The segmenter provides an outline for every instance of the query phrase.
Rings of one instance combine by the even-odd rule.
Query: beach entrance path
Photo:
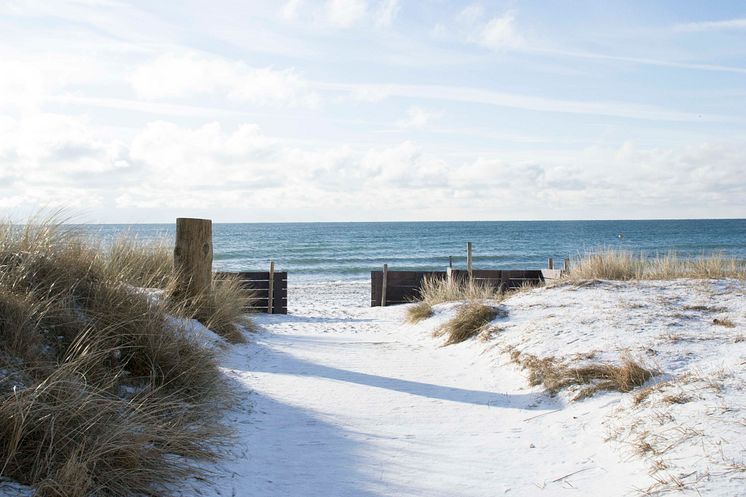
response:
[[[646,474],[639,462],[621,462],[615,450],[604,442],[603,418],[595,413],[610,400],[602,399],[566,406],[527,385],[525,376],[496,351],[477,341],[442,348],[423,326],[404,325],[404,307],[370,308],[367,285],[343,284],[291,288],[291,308],[288,316],[256,316],[262,330],[251,337],[249,344],[233,347],[222,360],[227,373],[238,382],[243,396],[241,404],[227,415],[238,434],[228,457],[211,467],[214,483],[189,482],[182,494],[267,497],[362,497],[385,496],[442,497],[517,495],[630,495],[636,483],[644,484]]]

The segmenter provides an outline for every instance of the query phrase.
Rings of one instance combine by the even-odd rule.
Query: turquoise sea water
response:
[[[550,255],[557,261],[601,248],[620,248],[645,251],[650,254],[674,250],[684,256],[721,251],[730,256],[746,259],[746,219],[729,220],[582,221],[339,223],[219,224],[213,225],[215,270],[235,271],[244,270],[263,270],[273,258],[278,269],[288,271],[292,283],[361,279],[368,279],[370,270],[378,269],[386,262],[391,269],[443,270],[448,264],[448,257],[453,255],[454,267],[462,267],[466,262],[466,241],[472,241],[475,267],[484,269],[525,268],[544,268]],[[174,238],[175,225],[154,224],[150,225],[85,225],[78,228],[109,240],[121,233],[132,233],[143,239]]]

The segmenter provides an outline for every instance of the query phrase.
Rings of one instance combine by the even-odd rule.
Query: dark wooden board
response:
[[[387,276],[387,292],[386,305],[406,303],[416,300],[419,295],[420,289],[422,282],[426,277],[430,278],[445,279],[446,275],[445,271],[388,271]],[[371,306],[381,306],[383,271],[371,271]]]
[[[252,292],[252,297],[246,309],[247,312],[251,312],[268,313],[269,272],[245,272],[232,273],[226,272],[218,272],[214,273],[216,278],[236,277],[240,280],[243,287]],[[288,293],[287,284],[288,272],[275,272],[273,286],[273,313],[278,314],[287,314],[287,295]]]
[[[443,279],[447,277],[447,272],[396,271],[387,271],[386,305],[392,305],[412,302],[418,298],[424,277]],[[542,284],[544,280],[541,270],[486,270],[476,269],[471,272],[475,282],[497,289],[502,289],[506,290],[518,288],[525,284],[537,285]],[[383,271],[371,271],[371,306],[381,306]],[[467,270],[452,270],[452,278],[465,280],[469,277]]]

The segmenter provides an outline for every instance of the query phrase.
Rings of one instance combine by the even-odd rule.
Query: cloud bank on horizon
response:
[[[176,215],[202,216],[225,222],[282,221],[673,218],[746,217],[746,6],[741,2],[604,2],[480,1],[335,0],[143,2],[108,0],[64,0],[57,2],[5,0],[0,7],[0,215],[20,219],[40,209],[65,207],[85,222],[171,222]]]

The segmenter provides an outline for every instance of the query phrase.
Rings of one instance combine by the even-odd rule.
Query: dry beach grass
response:
[[[453,317],[433,332],[434,336],[446,336],[445,345],[459,343],[478,335],[483,332],[488,325],[500,314],[500,310],[493,306],[487,305],[477,302],[470,302],[459,307]]]
[[[416,323],[433,315],[432,307],[440,303],[462,301],[476,302],[483,301],[499,301],[502,297],[502,292],[480,283],[464,279],[460,279],[450,282],[444,279],[425,277],[421,286],[419,297],[416,303],[407,309],[407,322]]]
[[[198,314],[208,323],[227,331],[241,313],[238,305],[244,297],[231,282],[220,287],[211,307],[197,310],[181,302],[153,297],[136,287],[163,288],[166,296],[174,276],[167,273],[164,247],[119,239],[107,252],[53,221],[43,221],[20,226],[0,225],[0,475],[34,487],[38,496],[61,496],[154,494],[163,492],[164,486],[196,472],[195,459],[213,457],[227,433],[219,421],[219,412],[231,399],[213,353],[196,340],[172,314],[177,311],[186,316]]]
[[[682,258],[674,252],[648,257],[644,254],[625,250],[608,249],[583,255],[573,262],[568,278],[573,281],[580,281],[600,279],[613,280],[666,280],[684,278],[700,279],[727,278],[746,279],[746,264],[742,261],[718,253],[690,258]]]

